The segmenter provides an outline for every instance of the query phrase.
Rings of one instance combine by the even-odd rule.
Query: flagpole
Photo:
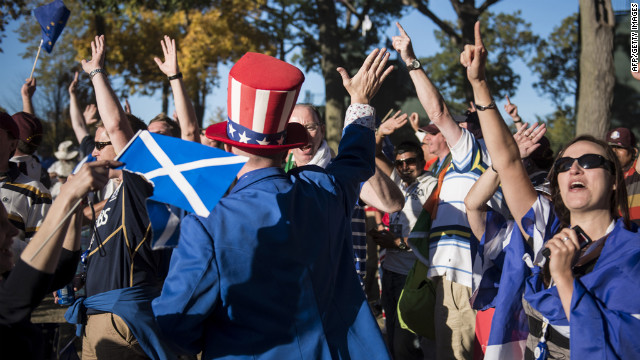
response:
[[[33,74],[35,70],[36,65],[40,54],[43,42],[43,39],[41,39],[37,54],[35,59],[33,67],[31,71],[31,73],[29,79],[31,79],[33,78]]]

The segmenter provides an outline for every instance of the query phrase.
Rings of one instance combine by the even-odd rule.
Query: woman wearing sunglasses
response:
[[[579,136],[561,150],[549,175],[551,196],[551,202],[536,194],[519,156],[518,148],[497,109],[488,88],[484,70],[487,56],[477,22],[475,32],[475,45],[466,45],[461,60],[473,89],[475,101],[487,148],[493,161],[493,167],[500,177],[504,196],[516,222],[526,236],[526,253],[523,258],[531,274],[524,283],[524,309],[528,317],[529,333],[525,358],[557,358],[568,355],[577,359],[636,358],[640,356],[640,274],[640,236],[635,225],[629,223],[625,187],[619,163],[615,155],[605,143],[590,136]]]

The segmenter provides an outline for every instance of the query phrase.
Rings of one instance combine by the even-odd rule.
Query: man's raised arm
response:
[[[91,60],[81,60],[83,70],[90,76],[94,89],[99,113],[116,153],[119,154],[134,135],[131,127],[124,111],[119,101],[109,83],[105,69],[104,71],[105,46],[104,35],[94,37],[96,38],[91,42],[92,54]]]
[[[438,127],[450,146],[454,146],[458,141],[462,134],[462,130],[453,119],[443,98],[421,67],[408,70],[415,87],[418,97],[430,120]],[[399,53],[403,61],[409,66],[417,59],[411,44],[411,40],[408,35],[399,23],[396,23],[400,33],[400,36],[393,36],[392,40],[394,49]]]

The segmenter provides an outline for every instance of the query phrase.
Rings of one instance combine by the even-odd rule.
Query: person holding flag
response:
[[[143,358],[165,359],[174,356],[157,336],[158,330],[153,318],[150,300],[159,295],[166,272],[170,253],[166,251],[153,251],[151,247],[151,230],[146,208],[146,199],[153,194],[153,186],[143,176],[126,171],[111,169],[108,176],[120,184],[107,200],[95,223],[95,230],[87,251],[82,255],[86,273],[86,298],[79,298],[64,315],[68,322],[83,325],[85,331],[79,333],[83,338],[82,359],[115,358],[120,359]],[[146,129],[145,123],[133,121],[126,115],[109,83],[104,67],[105,51],[104,34],[91,41],[92,60],[82,60],[82,68],[89,76],[93,85],[98,109],[103,124],[96,129],[94,156],[98,161],[115,159],[133,137],[134,131]]]
[[[605,142],[586,135],[575,138],[561,150],[549,174],[551,202],[536,193],[520,157],[518,148],[493,101],[485,73],[487,51],[483,44],[478,21],[475,26],[475,45],[466,45],[460,59],[472,87],[479,118],[488,150],[493,160],[493,167],[500,177],[504,197],[516,223],[528,238],[524,246],[530,250],[515,260],[524,261],[532,273],[524,283],[524,309],[528,318],[529,331],[524,358],[626,359],[639,358],[640,344],[636,335],[640,330],[640,236],[637,226],[630,222],[623,174],[617,157]],[[503,275],[516,269],[503,268]],[[536,136],[525,130],[525,136]],[[487,229],[494,224],[487,223]]]
[[[265,359],[301,358],[306,359],[350,358],[355,359],[388,359],[389,355],[377,324],[372,315],[354,271],[350,219],[362,183],[375,173],[374,109],[368,104],[392,69],[386,67],[389,55],[384,48],[370,53],[358,73],[352,79],[343,68],[338,68],[351,100],[337,157],[324,169],[317,166],[300,166],[285,173],[281,166],[288,149],[308,145],[307,132],[301,124],[288,122],[305,76],[298,68],[263,54],[247,53],[234,65],[229,74],[228,101],[229,121],[211,125],[206,132],[207,137],[224,143],[227,151],[249,158],[238,174],[236,183],[220,201],[208,217],[189,215],[182,221],[179,245],[173,253],[169,272],[160,297],[153,301],[154,315],[166,340],[181,354],[201,354],[202,358]]]

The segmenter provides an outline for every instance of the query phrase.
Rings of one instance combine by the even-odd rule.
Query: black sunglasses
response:
[[[603,168],[613,174],[615,173],[615,164],[611,161],[600,155],[596,154],[586,154],[579,157],[580,158],[563,157],[557,160],[554,165],[557,173],[567,172],[572,166],[575,160],[577,160],[580,167],[584,169]]]
[[[95,148],[99,151],[100,151],[107,146],[112,144],[111,141],[103,142],[97,142],[96,140],[95,144]]]
[[[408,166],[417,164],[417,158],[413,157],[414,158],[399,159],[395,160],[394,164],[396,167],[400,167],[403,165],[401,164],[406,164]]]

